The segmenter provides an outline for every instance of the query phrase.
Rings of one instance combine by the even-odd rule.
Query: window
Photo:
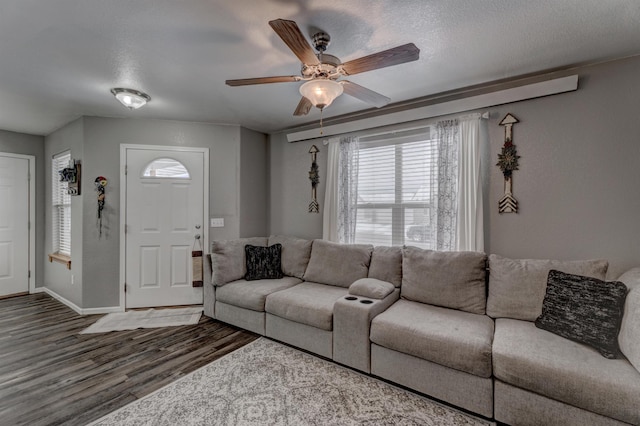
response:
[[[70,257],[71,255],[71,197],[68,192],[68,182],[61,182],[60,171],[70,166],[71,156],[69,151],[56,155],[52,160],[52,227],[52,233],[53,249],[54,253]]]
[[[383,130],[372,129],[360,136],[346,135],[329,140],[325,202],[323,217],[323,238],[342,243],[366,243],[376,245],[412,245],[427,249],[446,251],[459,250],[484,251],[483,210],[483,188],[480,170],[482,150],[489,146],[480,139],[486,139],[486,124],[479,113],[451,119],[440,120],[433,124],[422,121],[391,126]]]
[[[169,158],[159,158],[154,160],[146,166],[141,177],[161,178],[190,179],[189,173],[185,166],[177,160]]]
[[[408,244],[425,248],[434,248],[434,232],[432,224],[432,214],[437,200],[432,199],[434,185],[437,181],[438,143],[431,137],[429,127],[421,129],[360,138],[358,152],[358,165],[355,243],[370,243],[376,245],[399,245]]]

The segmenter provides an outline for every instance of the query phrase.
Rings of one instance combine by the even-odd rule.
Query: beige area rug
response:
[[[110,313],[99,319],[93,324],[79,334],[103,333],[113,331],[131,330],[141,328],[154,328],[197,324],[204,309],[201,307],[195,307],[172,309],[152,309],[141,311],[134,310],[120,313]]]
[[[121,425],[309,425],[490,425],[494,424],[338,365],[265,338],[261,338],[201,368],[171,384],[94,422],[94,426]]]

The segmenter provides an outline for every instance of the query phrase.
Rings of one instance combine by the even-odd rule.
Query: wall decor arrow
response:
[[[311,155],[312,161],[311,168],[309,172],[309,178],[311,182],[312,188],[312,199],[308,207],[308,213],[319,213],[319,204],[317,200],[317,186],[319,182],[319,168],[317,164],[317,154],[320,150],[313,144],[309,151]]]
[[[513,143],[513,125],[519,122],[516,117],[509,113],[500,121],[499,125],[504,126],[505,130],[505,138],[501,153],[498,154],[498,163],[495,165],[499,166],[504,176],[504,195],[499,202],[499,213],[517,213],[518,207],[518,201],[513,197],[512,186],[513,171],[518,169],[518,161],[520,157],[517,153],[515,145]]]

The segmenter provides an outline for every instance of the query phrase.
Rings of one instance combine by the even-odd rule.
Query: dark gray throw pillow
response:
[[[606,358],[615,359],[619,354],[618,343],[617,339],[623,315],[624,305],[628,289],[624,283],[615,281],[607,282],[594,278],[569,274],[555,270],[551,270],[548,276],[546,293],[543,302],[542,314],[536,319],[535,324],[538,328],[549,331],[562,337],[594,347]]]
[[[283,273],[281,267],[281,254],[282,244],[275,244],[268,247],[245,245],[246,265],[246,269],[245,280],[274,279],[278,279],[283,278]]]

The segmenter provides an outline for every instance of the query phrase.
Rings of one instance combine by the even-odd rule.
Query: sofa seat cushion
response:
[[[493,347],[493,364],[494,376],[502,382],[554,399],[579,408],[634,424],[640,424],[640,375],[628,361],[623,359],[607,359],[601,356],[598,351],[586,345],[571,341],[544,330],[539,329],[531,322],[509,319],[497,319]]]
[[[371,325],[371,341],[378,345],[485,378],[491,377],[492,372],[491,352],[494,323],[488,316],[476,314],[404,300],[399,300],[384,312],[374,318]]]
[[[340,287],[310,282],[305,282],[291,288],[271,294],[267,298],[265,307],[267,312],[282,318],[332,332],[333,314],[333,306],[338,299],[348,294],[348,289]]]
[[[217,288],[216,293],[216,300],[227,304],[260,312],[265,312],[265,302],[268,295],[278,291],[290,288],[302,282],[300,279],[293,277],[284,277],[280,279],[267,279],[254,281],[238,280]]]

